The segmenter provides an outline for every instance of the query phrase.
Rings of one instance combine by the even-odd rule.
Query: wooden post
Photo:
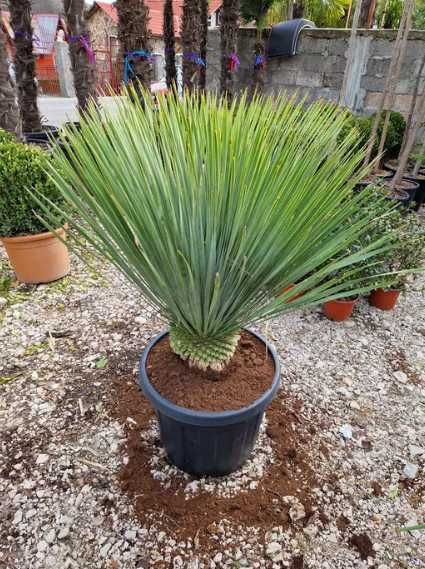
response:
[[[396,64],[394,74],[390,83],[389,94],[389,98],[385,105],[386,110],[384,122],[378,152],[380,157],[383,153],[388,130],[391,108],[393,107],[395,99],[395,93],[401,70],[401,66],[404,60],[406,52],[408,36],[410,31],[414,4],[414,0],[411,1],[407,9],[406,21],[400,46],[398,59]],[[375,170],[380,166],[376,163]]]
[[[409,157],[411,151],[415,143],[416,137],[421,124],[425,119],[425,89],[418,99],[417,106],[417,112],[413,115],[411,126],[404,149],[400,156],[397,170],[391,182],[391,187],[394,188],[402,179]]]
[[[375,142],[379,125],[386,100],[388,92],[389,92],[393,83],[393,77],[399,61],[401,43],[402,41],[408,18],[408,14],[413,12],[414,0],[406,0],[404,6],[402,15],[393,50],[389,68],[384,87],[378,102],[375,118],[373,125],[366,152],[364,163],[365,167],[370,161],[372,152]]]

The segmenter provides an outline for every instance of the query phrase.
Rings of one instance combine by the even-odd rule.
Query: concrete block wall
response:
[[[268,61],[265,74],[265,93],[272,95],[284,90],[291,94],[296,92],[310,101],[320,98],[338,101],[342,85],[349,42],[350,30],[340,29],[313,29],[303,31],[300,37],[297,56],[289,58],[273,58]],[[385,81],[397,32],[390,30],[360,30],[356,39],[354,63],[349,73],[345,95],[347,104],[356,114],[370,114],[374,111]],[[409,36],[406,58],[402,68],[400,79],[397,86],[394,109],[406,114],[410,106],[416,78],[420,68],[422,55],[425,50],[425,31],[412,31]],[[254,58],[255,30],[243,28],[239,30],[238,53],[241,65],[236,75],[236,84],[238,89],[242,90],[251,86]],[[220,70],[220,30],[210,30],[208,40],[207,65],[207,88],[216,90],[219,84]],[[425,85],[425,71],[421,83]]]

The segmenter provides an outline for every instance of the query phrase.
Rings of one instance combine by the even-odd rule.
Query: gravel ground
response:
[[[305,521],[303,507],[294,496],[281,497],[292,511],[290,527],[271,527],[263,536],[257,526],[234,526],[227,520],[217,520],[214,530],[215,548],[207,554],[194,538],[177,541],[163,511],[143,525],[136,518],[131,502],[118,483],[119,470],[128,459],[125,453],[125,427],[112,418],[107,405],[109,362],[127,353],[139,354],[148,339],[165,327],[158,315],[146,308],[138,292],[126,285],[113,268],[98,264],[90,271],[74,257],[72,274],[60,282],[38,287],[12,286],[8,291],[7,264],[3,256],[0,278],[0,424],[2,443],[0,466],[0,567],[7,569],[131,569],[153,567],[219,568],[224,567],[290,567],[297,569],[425,568],[425,532],[399,532],[400,527],[425,522],[425,368],[424,279],[417,280],[402,298],[395,312],[383,313],[361,301],[352,319],[342,324],[327,321],[318,310],[285,315],[260,330],[275,344],[282,361],[282,379],[285,389],[303,402],[303,416],[315,421],[328,453],[312,458],[311,467],[321,482],[311,491],[322,514]],[[152,473],[158,484],[165,484],[171,476],[181,477],[189,512],[191,501],[204,492],[216,492],[231,499],[236,492],[253,492],[270,463],[277,459],[264,429],[259,444],[259,452],[244,471],[226,480],[193,482],[168,466],[160,450],[152,446]],[[148,445],[156,436],[156,425],[151,423],[141,442]]]

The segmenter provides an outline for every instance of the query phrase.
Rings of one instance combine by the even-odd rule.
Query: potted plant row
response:
[[[372,306],[384,310],[392,310],[395,306],[400,294],[406,287],[409,280],[414,279],[418,272],[423,270],[425,246],[425,227],[412,211],[403,212],[399,209],[379,200],[379,195],[384,193],[381,187],[371,188],[372,200],[363,208],[359,208],[357,215],[364,215],[364,208],[371,211],[375,208],[377,215],[370,225],[368,233],[362,237],[362,243],[355,243],[351,248],[365,247],[371,240],[375,240],[385,236],[391,240],[392,248],[376,257],[374,264],[359,264],[355,273],[360,282],[373,289],[369,296],[369,301]],[[338,300],[325,303],[324,310],[327,317],[332,320],[344,320],[350,316],[356,300],[345,299],[345,302]],[[338,277],[341,281],[353,279],[353,268],[348,271],[344,269],[339,271]]]
[[[331,277],[341,266],[354,266],[361,260],[366,264],[392,246],[385,236],[358,251],[340,255],[367,232],[375,211],[350,223],[355,211],[372,198],[368,191],[353,195],[352,188],[366,172],[360,167],[365,153],[356,147],[356,134],[349,131],[342,141],[336,141],[347,120],[345,114],[318,101],[307,109],[282,96],[274,100],[259,97],[250,102],[243,97],[233,105],[212,95],[188,95],[182,99],[160,97],[154,110],[147,92],[141,102],[132,90],[117,101],[114,115],[105,109],[102,118],[93,113],[89,121],[82,119],[79,133],[72,128],[63,136],[72,149],[68,156],[56,147],[50,172],[67,203],[79,214],[73,219],[59,208],[80,235],[120,270],[162,314],[169,327],[146,345],[140,360],[139,384],[158,414],[162,442],[172,464],[194,475],[224,475],[238,468],[252,452],[263,415],[280,384],[280,363],[273,346],[250,327],[286,312],[326,301],[365,290]],[[52,212],[46,207],[45,217],[52,223]]]
[[[43,210],[31,194],[31,189],[50,201],[51,212],[57,206],[63,206],[63,198],[46,172],[50,157],[40,149],[23,144],[0,132],[0,239],[4,246],[19,281],[25,283],[44,283],[56,280],[66,275],[70,268],[68,249],[58,237],[65,240],[65,231],[62,225],[63,219],[59,215],[59,225],[54,224],[55,234],[47,230],[39,217]]]

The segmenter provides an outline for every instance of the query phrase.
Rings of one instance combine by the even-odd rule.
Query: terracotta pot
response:
[[[52,282],[68,274],[70,269],[70,265],[68,249],[51,231],[33,235],[15,237],[1,238],[4,245],[10,261],[15,271],[17,278],[20,282],[35,284]],[[66,238],[65,228],[57,229],[57,233],[64,239]]]
[[[333,300],[325,302],[324,307],[324,312],[327,318],[334,321],[343,321],[349,318],[352,314],[355,305],[358,299],[347,300],[349,299],[340,299],[338,300]]]
[[[400,294],[400,290],[391,289],[385,290],[381,288],[372,291],[369,297],[369,303],[373,306],[382,310],[390,310],[394,309]]]

